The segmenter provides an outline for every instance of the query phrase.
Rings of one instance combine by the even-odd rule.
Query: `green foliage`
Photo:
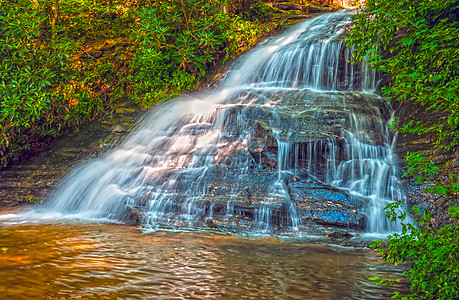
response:
[[[142,105],[147,107],[162,99],[176,95],[182,91],[194,88],[199,77],[204,75],[207,62],[212,60],[215,49],[222,44],[221,33],[215,30],[218,24],[220,14],[214,14],[211,5],[205,1],[186,0],[182,1],[160,2],[155,8],[148,7],[139,11],[140,25],[135,34],[138,38],[137,42],[141,43],[140,49],[135,53],[133,66],[136,71],[134,87],[134,94]]]
[[[1,79],[0,86],[0,147],[1,163],[6,164],[10,158],[17,160],[24,150],[29,150],[30,146],[29,139],[39,135],[54,136],[59,129],[59,120],[54,119],[57,113],[66,108],[59,104],[59,97],[53,86],[62,80],[62,66],[64,57],[51,40],[49,47],[43,47],[47,38],[44,32],[48,23],[47,6],[41,7],[28,1],[4,1],[0,2],[2,9],[0,13],[0,56],[2,60],[0,67],[0,75]]]
[[[120,0],[0,0],[0,98],[0,166],[16,161],[64,131],[101,117],[114,110],[114,106],[121,101],[128,102],[132,99],[146,108],[159,101],[196,87],[216,59],[225,60],[251,47],[274,27],[275,23],[261,24],[259,20],[266,20],[268,6],[257,2],[249,12],[251,20],[225,11],[225,6],[231,11],[240,13],[240,4],[233,1],[207,0],[179,0],[161,1],[143,0],[127,2]]]
[[[404,223],[402,232],[390,236],[388,245],[385,241],[377,241],[371,245],[380,253],[386,261],[396,264],[403,263],[409,263],[412,267],[402,273],[411,281],[411,294],[403,295],[398,292],[394,293],[393,299],[455,299],[459,292],[459,207],[451,206],[448,210],[451,222],[436,229],[432,221],[432,214],[428,212],[422,212],[414,207],[412,214],[416,216],[415,220],[416,226],[412,223]],[[394,222],[397,218],[404,221],[407,214],[397,215],[398,207],[401,203],[393,203],[388,206],[387,214]],[[390,280],[381,280],[378,284],[391,284]],[[380,278],[374,277],[370,280],[376,280]]]
[[[117,59],[104,59],[106,63],[101,60],[79,60],[78,53],[86,44],[97,40],[116,37],[127,31],[122,29],[128,26],[134,15],[129,16],[129,10],[118,8],[110,9],[106,3],[94,5],[93,0],[76,1],[72,0],[53,1],[41,0],[34,1],[26,0],[0,0],[0,56],[2,60],[0,68],[0,165],[5,165],[12,161],[16,161],[48,139],[56,136],[64,130],[81,124],[103,114],[110,102],[116,100],[120,89],[111,88],[114,82],[118,84],[120,80],[112,80],[117,71],[110,62]],[[124,15],[123,19],[114,17]]]
[[[225,2],[213,2],[205,0],[174,0],[166,2],[158,2],[156,6],[143,8],[138,12],[139,26],[134,32],[139,46],[132,61],[134,94],[135,100],[144,107],[148,107],[157,102],[176,95],[183,91],[193,89],[199,84],[199,80],[205,75],[209,67],[216,58],[220,58],[224,55],[226,59],[230,56],[238,53],[255,44],[262,35],[262,27],[256,22],[247,21],[238,16],[225,13],[222,8]]]
[[[459,127],[459,41],[459,1],[389,0],[385,1],[367,0],[366,7],[360,9],[354,17],[355,26],[352,30],[347,42],[355,46],[354,54],[358,60],[368,59],[373,67],[391,76],[393,82],[382,89],[382,93],[388,97],[398,101],[411,101],[416,109],[429,111],[432,117],[421,120],[401,120],[406,123],[398,128],[401,132],[406,132],[430,135],[436,149],[449,150],[459,145],[458,133]],[[418,225],[404,224],[403,233],[389,237],[388,244],[380,240],[373,245],[383,256],[385,260],[395,263],[408,262],[412,268],[404,273],[411,281],[411,294],[406,296],[396,293],[393,298],[412,299],[454,299],[459,294],[458,271],[459,261],[458,221],[459,169],[456,160],[440,167],[433,162],[432,154],[417,152],[408,154],[406,158],[408,169],[405,176],[414,176],[416,183],[424,184],[423,193],[431,195],[432,205],[421,210],[414,207],[412,212]],[[388,206],[388,213],[392,220],[398,218],[404,220],[406,215],[396,216],[396,204]]]
[[[408,168],[403,176],[412,176],[415,178],[415,182],[420,184],[425,182],[427,178],[431,178],[436,175],[439,171],[437,166],[426,156],[419,152],[412,153],[408,152],[406,156],[407,164]]]
[[[25,201],[31,203],[42,203],[42,200],[36,199],[38,198],[34,195],[28,195],[25,197]]]
[[[272,7],[269,6],[262,1],[259,0],[254,3],[248,12],[244,12],[244,19],[254,22],[255,21],[267,22],[272,21],[274,15]]]
[[[399,101],[411,101],[418,106],[430,111],[439,113],[439,117],[434,120],[415,120],[401,130],[422,134],[426,132],[434,133],[435,137],[435,142],[438,147],[447,148],[458,144],[459,110],[459,54],[457,37],[459,34],[459,1],[455,0],[436,1],[414,0],[390,0],[384,1],[368,0],[365,7],[354,17],[355,27],[351,30],[350,43],[357,45],[355,54],[358,60],[368,56],[374,67],[391,75],[393,80],[393,85],[383,89],[382,93]]]

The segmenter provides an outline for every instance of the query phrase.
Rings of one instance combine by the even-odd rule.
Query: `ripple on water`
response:
[[[115,225],[54,223],[56,224],[36,224],[0,225],[0,246],[7,249],[0,253],[0,294],[7,299],[36,298],[44,299],[69,298],[82,298],[115,299],[120,298],[185,299],[220,298],[247,299],[379,299],[387,298],[396,287],[386,288],[375,285],[366,278],[376,275],[395,278],[401,277],[400,272],[388,265],[368,250],[286,241],[270,238],[254,239],[212,234],[185,232],[158,232],[145,234],[135,228]]]

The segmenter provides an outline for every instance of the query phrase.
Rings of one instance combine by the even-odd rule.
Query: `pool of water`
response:
[[[0,298],[5,299],[229,299],[381,299],[388,298],[394,289],[400,290],[401,286],[389,287],[377,286],[367,278],[375,275],[392,278],[401,278],[400,270],[384,263],[382,259],[368,249],[346,248],[330,245],[308,243],[296,240],[282,240],[275,238],[246,238],[208,233],[184,232],[155,232],[145,233],[133,227],[105,224],[59,223],[41,224],[12,224],[0,223]]]

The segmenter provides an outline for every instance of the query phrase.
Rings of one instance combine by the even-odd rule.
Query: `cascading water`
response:
[[[398,179],[398,169],[393,149],[393,139],[387,126],[390,121],[391,109],[381,98],[371,92],[376,87],[376,74],[365,65],[351,65],[351,51],[344,46],[343,36],[350,23],[350,12],[342,11],[305,21],[284,34],[269,40],[244,56],[227,76],[221,87],[213,92],[171,100],[157,107],[144,118],[135,132],[131,133],[121,145],[97,159],[89,161],[69,175],[43,209],[61,215],[90,219],[125,220],[134,210],[145,228],[189,228],[214,220],[212,226],[224,230],[243,230],[267,232],[283,230],[306,231],[306,224],[319,220],[321,224],[338,220],[341,225],[366,227],[366,231],[381,233],[398,230],[397,225],[389,223],[384,215],[383,208],[386,204],[404,198],[403,191]],[[310,191],[321,191],[322,198],[318,198]]]

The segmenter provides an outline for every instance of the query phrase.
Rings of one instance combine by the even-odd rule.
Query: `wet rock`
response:
[[[133,226],[137,226],[141,224],[144,218],[144,216],[142,212],[137,208],[132,206],[129,206],[125,215],[123,216],[122,221],[124,223],[127,225]]]
[[[310,17],[309,15],[301,14],[293,14],[291,15],[285,15],[285,17],[286,19],[295,20],[305,19]]]
[[[277,167],[277,154],[268,152],[265,146],[258,142],[253,142],[255,143],[252,143],[248,150],[254,160],[257,164],[261,165],[265,168],[270,169],[276,169]]]
[[[309,13],[317,13],[330,12],[334,10],[330,7],[325,7],[310,5],[312,6],[308,6],[307,9]]]
[[[354,236],[353,235],[347,232],[340,231],[336,231],[327,235],[327,237],[333,240],[345,240],[349,239]]]
[[[345,194],[340,190],[334,187],[311,181],[292,181],[290,184],[290,194],[304,220],[321,225],[345,228],[352,228],[362,230],[364,229],[365,214],[361,211],[365,204],[364,200],[349,196]]]
[[[114,133],[121,134],[129,132],[128,128],[126,126],[120,125],[116,125],[112,128],[112,132]]]
[[[217,224],[216,223],[213,219],[206,219],[205,224],[207,227],[212,228],[218,228]]]

